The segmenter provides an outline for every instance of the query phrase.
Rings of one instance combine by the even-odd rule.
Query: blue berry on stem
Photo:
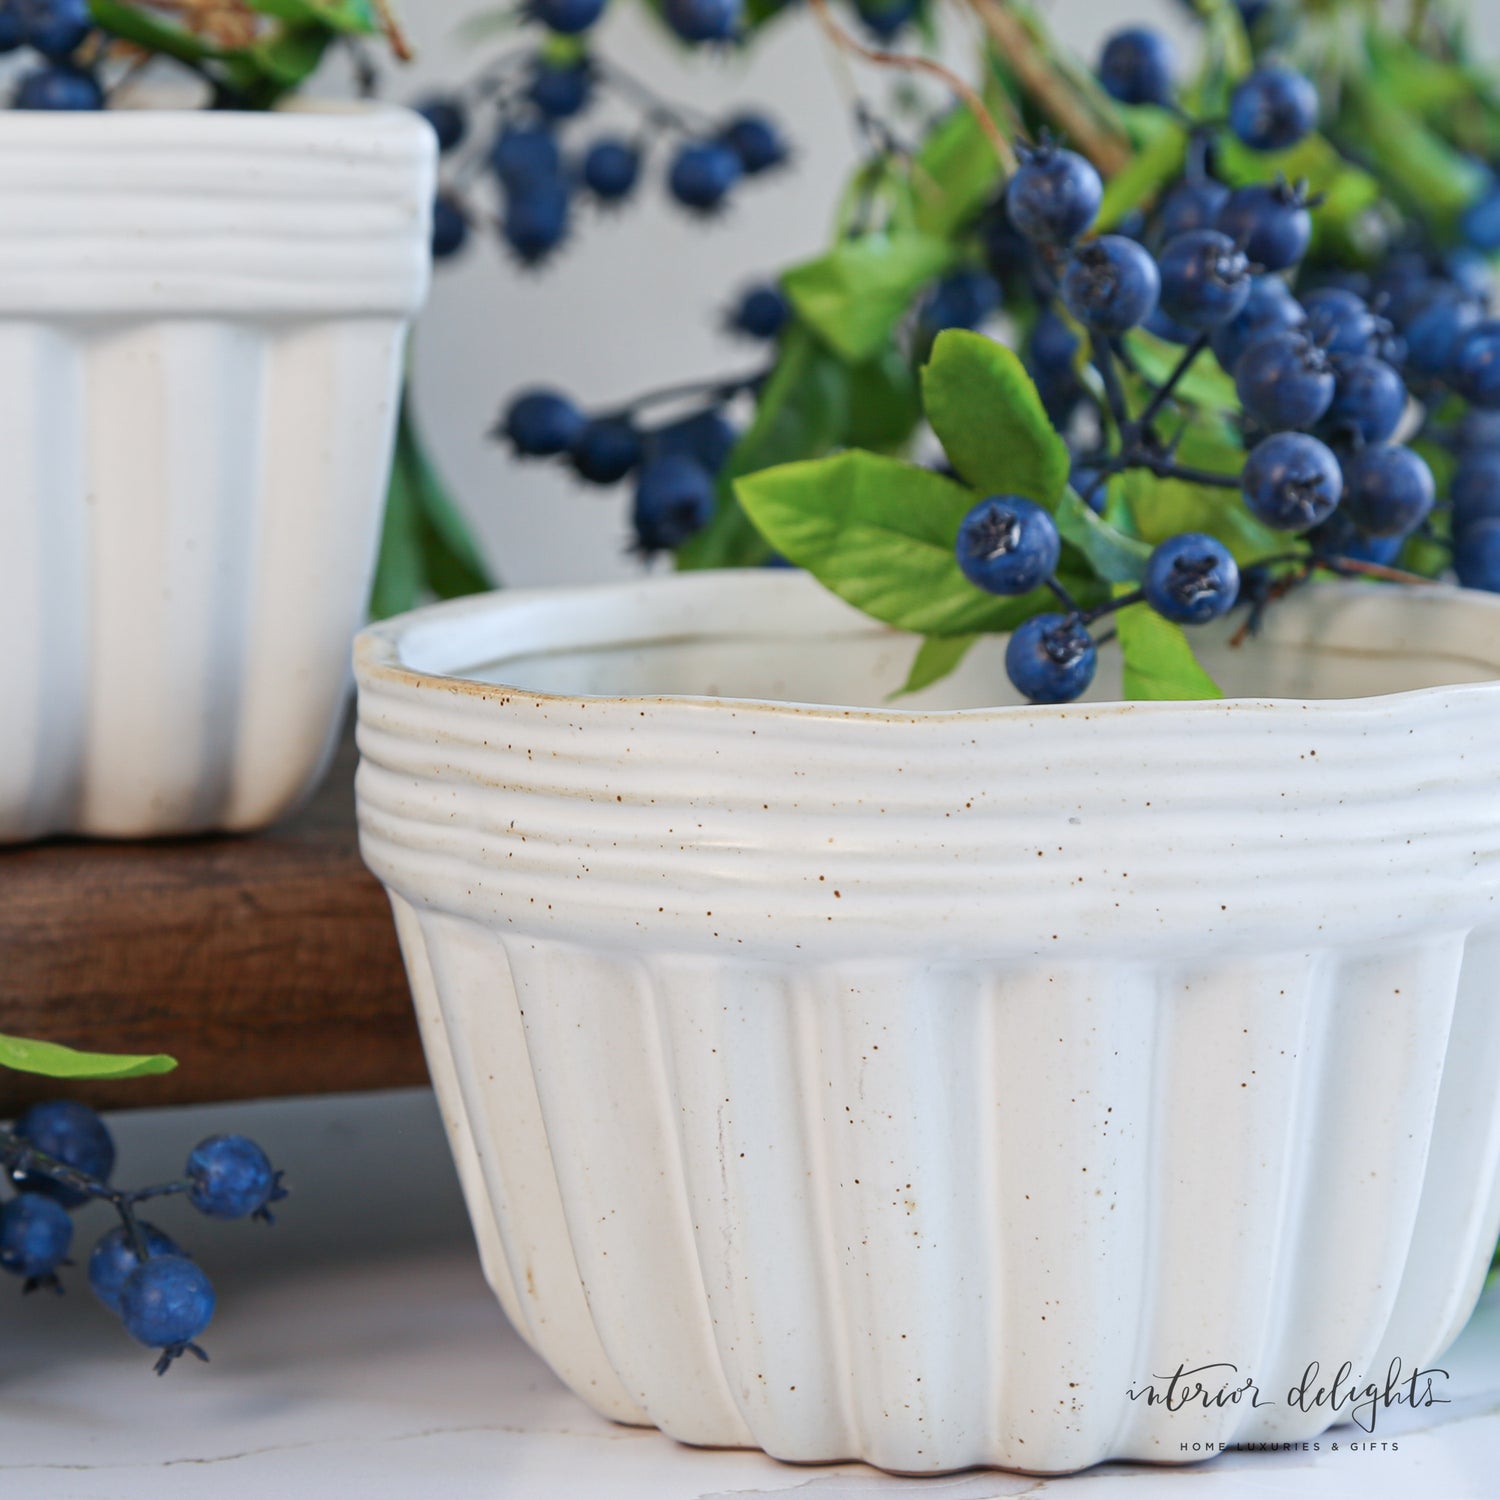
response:
[[[1021,163],[1008,184],[1005,202],[1011,222],[1028,238],[1046,243],[1067,244],[1090,228],[1102,203],[1103,187],[1099,173],[1085,158],[1045,140],[1033,149],[1021,148]]]
[[[746,175],[754,176],[774,169],[787,161],[790,153],[786,142],[776,125],[765,116],[754,113],[744,113],[730,120],[723,128],[720,138],[737,156]]]
[[[56,63],[29,71],[20,78],[14,100],[14,107],[21,110],[42,111],[89,111],[103,109],[104,103],[103,92],[96,78],[87,70],[65,63]]]
[[[1373,537],[1400,537],[1410,534],[1427,516],[1435,502],[1434,481],[1427,463],[1412,449],[1399,445],[1374,445],[1357,450],[1343,459],[1345,489],[1342,508],[1357,528]]]
[[[1317,91],[1306,76],[1286,66],[1268,65],[1256,69],[1237,86],[1231,98],[1228,117],[1231,131],[1249,148],[1264,152],[1282,151],[1294,146],[1316,127],[1319,112]]]
[[[880,41],[889,41],[898,35],[916,15],[920,7],[920,0],[855,0],[855,9],[865,28]]]
[[[144,1346],[165,1351],[156,1367],[163,1374],[173,1359],[189,1348],[211,1321],[215,1308],[215,1295],[207,1276],[194,1262],[182,1255],[152,1256],[126,1276],[119,1293],[119,1314],[128,1333]]]
[[[1263,275],[1252,279],[1250,294],[1242,310],[1234,317],[1214,329],[1211,336],[1211,348],[1223,369],[1232,374],[1240,357],[1251,344],[1270,334],[1292,330],[1304,324],[1306,315],[1286,284],[1279,276]]]
[[[1404,537],[1373,537],[1358,529],[1342,510],[1338,510],[1309,536],[1316,557],[1372,563],[1382,566],[1391,566],[1398,560],[1404,543]]]
[[[569,118],[581,112],[591,100],[594,77],[592,67],[587,59],[558,65],[543,59],[537,59],[528,85],[527,96],[539,112],[546,118],[557,120]]]
[[[13,3],[7,0],[0,4],[0,54],[8,53],[23,45],[24,40],[20,18]]]
[[[468,123],[466,107],[458,97],[447,95],[434,95],[419,101],[414,108],[428,122],[436,134],[440,151],[447,153],[462,143],[467,134]]]
[[[778,336],[791,316],[790,304],[781,289],[771,283],[749,287],[740,298],[729,318],[729,327],[734,331],[755,339],[770,340]]]
[[[60,61],[69,58],[82,44],[93,29],[93,21],[87,0],[10,0],[10,7],[18,17],[23,42],[47,58]]]
[[[738,157],[728,146],[716,141],[686,142],[680,147],[669,168],[668,185],[672,197],[695,214],[710,215],[719,210],[729,193],[739,180],[743,170]]]
[[[1332,362],[1335,376],[1335,395],[1324,420],[1329,430],[1338,436],[1351,437],[1363,443],[1383,443],[1397,431],[1407,404],[1407,389],[1398,372],[1387,363],[1371,355],[1335,356]]]
[[[1361,355],[1374,352],[1381,324],[1364,299],[1346,288],[1325,286],[1309,293],[1301,299],[1306,316],[1308,333],[1331,355]]]
[[[675,549],[706,525],[712,516],[715,504],[714,478],[703,465],[682,453],[652,458],[640,472],[634,500],[633,517],[638,549],[646,554]]]
[[[948,328],[977,330],[1000,305],[1001,293],[998,283],[986,272],[973,268],[966,268],[951,273],[941,279],[921,309],[920,322],[930,335]]]
[[[219,1134],[201,1141],[188,1156],[185,1174],[191,1185],[187,1194],[192,1205],[210,1217],[232,1219],[263,1214],[268,1204],[284,1194],[279,1190],[278,1177],[263,1149],[253,1140],[238,1134]]]
[[[1166,243],[1158,259],[1161,283],[1159,304],[1171,319],[1189,329],[1207,331],[1239,315],[1250,298],[1252,281],[1248,259],[1229,237],[1214,229],[1199,229],[1178,236]]]
[[[1138,242],[1116,235],[1104,235],[1077,246],[1070,255],[1061,280],[1061,296],[1073,316],[1095,331],[1110,335],[1122,333],[1144,321],[1156,307],[1161,281],[1155,260]]]
[[[1492,183],[1465,209],[1460,221],[1460,232],[1467,244],[1480,251],[1490,253],[1500,249],[1500,187]]]
[[[466,243],[468,235],[468,222],[462,206],[449,196],[443,195],[434,200],[433,212],[431,246],[434,259],[445,259],[459,252]]]
[[[516,454],[531,457],[544,457],[568,452],[581,433],[586,419],[573,402],[561,393],[542,387],[524,392],[512,400],[504,418],[503,429]]]
[[[1476,324],[1461,334],[1453,351],[1446,378],[1454,389],[1476,406],[1487,410],[1500,409],[1500,320],[1488,320]]]
[[[1013,632],[1006,647],[1005,662],[1008,678],[1020,693],[1034,703],[1051,704],[1071,702],[1080,696],[1092,682],[1097,666],[1097,648],[1087,630],[1077,618],[1056,613],[1043,613],[1026,620]]]
[[[1054,519],[1042,506],[1018,496],[1002,494],[987,497],[973,506],[960,523],[955,546],[958,564],[965,577],[979,589],[998,595],[1028,594],[1054,574],[1060,555],[1061,541]]]
[[[556,137],[548,130],[541,127],[521,127],[509,126],[500,131],[491,146],[488,157],[489,165],[504,186],[513,191],[523,191],[533,183],[556,181],[562,174],[562,156]]]
[[[1500,593],[1500,519],[1491,517],[1477,522],[1466,530],[1458,539],[1454,555],[1455,570],[1460,583],[1465,587]]]
[[[719,473],[738,439],[737,430],[717,408],[710,408],[670,422],[649,436],[648,455],[651,460],[675,455],[691,459],[711,475]]]
[[[665,0],[663,13],[669,25],[682,39],[691,43],[725,42],[738,35],[742,20],[743,0]]]
[[[1163,241],[1168,241],[1180,234],[1194,230],[1213,228],[1230,195],[1230,188],[1210,177],[1183,178],[1164,196],[1159,212],[1159,227]]]
[[[107,1182],[115,1164],[115,1146],[109,1129],[94,1110],[76,1101],[58,1100],[37,1103],[27,1108],[15,1123],[13,1133],[39,1151],[101,1182]],[[68,1207],[77,1207],[89,1200],[87,1194],[54,1182],[39,1171],[14,1174],[16,1186],[22,1191],[43,1194]]]
[[[611,485],[621,480],[640,463],[644,452],[643,442],[632,422],[622,418],[599,418],[587,422],[570,450],[570,458],[575,471],[587,482],[600,485]]]
[[[1166,106],[1172,103],[1175,83],[1175,59],[1171,45],[1164,35],[1150,28],[1130,27],[1113,33],[1104,44],[1097,74],[1106,92],[1120,102],[1132,105],[1151,104]]]
[[[617,202],[629,196],[638,182],[641,160],[640,151],[633,143],[619,137],[605,136],[592,143],[583,158],[582,177],[587,188],[603,202]]]
[[[1237,394],[1247,414],[1271,431],[1310,427],[1320,420],[1331,405],[1335,391],[1335,379],[1327,355],[1310,339],[1297,330],[1270,334],[1251,344],[1240,357],[1233,371]]]
[[[533,181],[522,190],[508,191],[501,219],[501,234],[518,258],[526,265],[537,264],[549,256],[566,238],[570,219],[570,196],[566,182],[559,178],[551,181]]]
[[[1482,314],[1480,305],[1452,288],[1444,287],[1433,292],[1405,321],[1404,334],[1406,350],[1405,367],[1412,375],[1432,379],[1442,379],[1450,367],[1459,344],[1464,335],[1481,321]]]
[[[1455,535],[1476,522],[1500,517],[1500,451],[1479,449],[1462,454],[1450,483],[1453,531]]]
[[[1282,181],[1269,184],[1252,184],[1234,190],[1220,212],[1216,226],[1244,249],[1247,257],[1264,271],[1277,271],[1291,267],[1304,257],[1311,241],[1312,225],[1306,193],[1298,186]]]
[[[1142,583],[1146,602],[1163,617],[1178,624],[1204,624],[1231,610],[1239,594],[1239,569],[1227,548],[1214,538],[1200,533],[1184,533],[1162,542],[1150,553]]]
[[[89,1285],[100,1302],[117,1315],[120,1308],[120,1292],[125,1280],[142,1262],[136,1251],[134,1240],[122,1224],[102,1235],[90,1255],[87,1270]],[[149,1223],[141,1220],[139,1227],[148,1258],[167,1255],[180,1256],[184,1253],[170,1237]]]
[[[588,30],[598,21],[605,8],[606,0],[526,0],[526,14],[552,31],[563,35],[576,35]]]
[[[25,1279],[28,1291],[35,1285],[54,1277],[57,1269],[66,1259],[73,1235],[73,1223],[67,1210],[55,1199],[28,1193],[10,1200],[0,1207],[0,1268]]]
[[[1249,452],[1242,474],[1242,489],[1247,507],[1258,520],[1275,530],[1302,532],[1322,523],[1336,510],[1343,491],[1343,476],[1335,455],[1324,443],[1305,433],[1282,432],[1266,437]]]

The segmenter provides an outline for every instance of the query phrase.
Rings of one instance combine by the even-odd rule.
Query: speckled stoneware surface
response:
[[[1203,704],[1005,705],[1000,641],[982,643],[950,682],[890,706],[916,643],[871,624],[795,573],[676,576],[613,588],[488,596],[414,613],[358,640],[361,838],[366,860],[390,891],[430,1059],[490,1280],[516,1327],[580,1396],[603,1413],[699,1444],[758,1445],[786,1460],[864,1459],[892,1470],[929,1473],[985,1463],[1055,1473],[1120,1456],[1179,1463],[1204,1455],[1182,1445],[1310,1438],[1335,1418],[1285,1398],[1311,1360],[1361,1376],[1434,1360],[1472,1309],[1500,1218],[1500,600],[1449,590],[1327,586],[1277,605],[1260,640],[1234,650],[1223,627],[1203,654],[1233,699]],[[1237,1366],[1275,1404],[1174,1411],[1126,1395],[1169,1371],[1220,1362]]]
[[[315,779],[340,719],[348,686],[347,640],[364,620],[389,466],[406,324],[425,296],[436,146],[428,126],[406,110],[346,108],[265,115],[183,110],[0,114],[0,448],[6,463],[0,515],[0,843],[58,833],[134,836],[260,827],[284,813]]]

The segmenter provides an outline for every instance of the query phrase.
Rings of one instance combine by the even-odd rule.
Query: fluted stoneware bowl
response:
[[[1117,1457],[1185,1463],[1225,1443],[1306,1440],[1350,1412],[1287,1398],[1312,1361],[1362,1382],[1433,1363],[1473,1308],[1500,1218],[1500,599],[1452,590],[1327,586],[1274,605],[1260,638],[1234,649],[1226,624],[1203,647],[1225,701],[1120,704],[1105,661],[1092,703],[1028,708],[1008,698],[998,640],[982,643],[951,681],[892,703],[916,644],[851,611],[802,575],[686,575],[615,587],[487,596],[418,612],[367,631],[358,642],[361,847],[391,896],[430,1059],[490,1281],[513,1324],[570,1387],[599,1412],[700,1445],[756,1445],[788,1461],[863,1459],[892,1471],[933,1472],[984,1464],[1058,1473]],[[1144,1396],[1154,1377],[1213,1363],[1212,1388],[1252,1379],[1263,1400],[1169,1408]]]

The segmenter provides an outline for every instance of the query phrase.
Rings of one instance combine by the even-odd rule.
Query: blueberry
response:
[[[973,506],[960,523],[955,546],[958,564],[965,577],[979,589],[998,595],[1023,595],[1040,586],[1054,573],[1060,556],[1061,540],[1053,517],[1037,503],[1014,495],[1002,494],[987,497]]]
[[[1033,370],[1049,374],[1073,374],[1079,341],[1067,323],[1053,311],[1044,310],[1037,316],[1027,343],[1028,362]]]
[[[0,1269],[25,1278],[30,1283],[51,1277],[67,1257],[73,1233],[73,1222],[66,1209],[54,1199],[27,1193],[0,1205]]]
[[[1334,453],[1317,438],[1301,433],[1280,432],[1264,438],[1249,453],[1242,474],[1242,490],[1247,507],[1256,518],[1273,529],[1300,532],[1321,524],[1335,511],[1343,491],[1343,476]]]
[[[1478,522],[1466,530],[1458,540],[1454,555],[1455,568],[1459,582],[1465,587],[1500,593],[1500,519],[1489,518]]]
[[[1476,450],[1462,455],[1450,483],[1450,495],[1453,511],[1453,530],[1456,535],[1476,522],[1500,517],[1500,450]]]
[[[71,56],[81,45],[94,27],[87,0],[10,0],[10,7],[18,17],[23,42],[49,59],[62,60]]]
[[[8,53],[23,45],[24,39],[20,17],[12,0],[0,0],[0,54]]]
[[[1231,98],[1228,117],[1231,131],[1249,148],[1264,152],[1282,151],[1294,146],[1317,126],[1318,100],[1316,89],[1306,76],[1285,66],[1267,65],[1255,70],[1238,85]]]
[[[538,58],[529,80],[527,96],[535,107],[544,117],[554,120],[569,118],[581,112],[589,102],[592,94],[594,78],[592,67],[587,59],[565,64],[555,64]]]
[[[1232,556],[1220,541],[1201,533],[1184,533],[1166,540],[1154,548],[1146,564],[1142,585],[1147,603],[1166,619],[1181,624],[1201,624],[1220,617],[1233,607],[1239,592],[1239,570]]]
[[[1445,252],[1442,259],[1443,272],[1456,292],[1481,303],[1487,303],[1496,287],[1491,255],[1472,248],[1458,247]]]
[[[690,142],[680,147],[670,167],[668,181],[669,191],[678,202],[693,212],[706,215],[716,212],[743,173],[738,155],[726,145],[713,141]]]
[[[723,467],[739,436],[735,428],[718,409],[712,408],[692,414],[666,425],[651,434],[648,445],[648,455],[651,460],[675,455],[691,459],[711,475],[717,475]]]
[[[1159,213],[1159,229],[1164,242],[1192,230],[1213,228],[1230,195],[1229,187],[1211,178],[1183,178],[1164,196]]]
[[[1239,358],[1251,344],[1264,336],[1297,328],[1305,322],[1305,314],[1284,281],[1278,276],[1267,275],[1253,278],[1249,296],[1244,307],[1236,316],[1213,330],[1210,346],[1223,369],[1232,373]]]
[[[866,29],[879,40],[888,41],[898,35],[915,17],[920,7],[920,0],[855,0],[855,9]]]
[[[627,198],[637,184],[641,161],[640,151],[633,143],[615,136],[605,136],[591,144],[583,159],[582,178],[588,189],[604,202],[615,202]]]
[[[1097,72],[1105,91],[1118,101],[1131,105],[1152,104],[1166,106],[1171,104],[1174,91],[1175,60],[1172,47],[1165,36],[1154,30],[1142,27],[1129,27],[1113,33],[1105,42]]]
[[[1160,285],[1157,265],[1147,250],[1135,241],[1116,235],[1104,235],[1077,246],[1069,257],[1061,282],[1062,297],[1071,314],[1093,330],[1107,334],[1120,334],[1142,322],[1156,306]]]
[[[588,30],[598,21],[605,7],[606,0],[526,0],[526,14],[553,32],[566,35],[576,35]]]
[[[1194,330],[1207,331],[1239,315],[1249,299],[1252,281],[1247,257],[1228,236],[1214,229],[1199,229],[1182,234],[1167,242],[1159,256],[1161,306],[1174,321]]]
[[[1103,188],[1099,173],[1085,158],[1046,142],[1023,153],[1022,162],[1010,180],[1006,195],[1007,211],[1014,226],[1031,240],[1061,244],[1070,243],[1091,226],[1102,203]]]
[[[463,248],[468,236],[468,222],[462,207],[453,199],[445,195],[436,198],[433,209],[431,247],[433,258],[440,259],[451,257]]]
[[[1108,497],[1107,484],[1103,469],[1076,459],[1070,467],[1069,486],[1097,514],[1102,514],[1106,507]]]
[[[1335,394],[1325,418],[1329,430],[1338,436],[1354,438],[1363,443],[1383,443],[1396,432],[1406,408],[1408,391],[1398,372],[1387,363],[1371,355],[1334,356]]]
[[[664,0],[663,13],[669,25],[682,39],[691,43],[731,41],[739,31],[742,19],[743,0]]]
[[[1262,337],[1248,347],[1233,368],[1237,393],[1246,413],[1271,431],[1310,427],[1323,417],[1334,397],[1335,379],[1325,353],[1300,331],[1286,331]]]
[[[1092,682],[1097,666],[1097,647],[1086,629],[1076,617],[1046,612],[1029,618],[1012,633],[1006,648],[1005,661],[1007,676],[1018,691],[1034,703],[1066,703],[1078,698]]]
[[[517,454],[532,457],[551,456],[569,451],[583,430],[586,419],[570,399],[560,393],[544,388],[537,388],[524,392],[512,400],[503,421],[503,430]]]
[[[182,1255],[167,1255],[149,1258],[127,1275],[119,1291],[119,1312],[128,1334],[147,1347],[174,1350],[186,1346],[207,1327],[214,1313],[215,1296],[208,1278],[194,1262]]]
[[[920,323],[930,335],[949,328],[977,330],[1000,305],[1001,293],[998,283],[987,273],[972,267],[953,272],[941,279],[920,310]]]
[[[107,1182],[115,1164],[115,1146],[108,1127],[94,1110],[75,1101],[60,1100],[37,1103],[27,1108],[14,1124],[14,1133],[36,1149],[101,1182]],[[16,1185],[23,1191],[43,1194],[71,1208],[88,1201],[89,1194],[55,1184],[39,1172],[15,1174]]]
[[[468,122],[466,107],[458,97],[447,95],[433,95],[419,102],[414,108],[432,127],[437,137],[439,147],[442,152],[451,151],[463,142],[467,134]]]
[[[587,422],[570,449],[571,462],[578,475],[588,482],[600,485],[611,485],[622,479],[639,464],[643,456],[644,447],[641,437],[632,423],[623,418],[599,418]]]
[[[1465,330],[1458,339],[1448,367],[1447,379],[1456,391],[1478,407],[1488,410],[1500,409],[1500,320],[1485,320]]]
[[[1460,222],[1460,232],[1468,245],[1486,253],[1500,250],[1500,187],[1492,183],[1465,209]]]
[[[102,109],[104,105],[103,91],[92,73],[65,63],[56,63],[29,71],[20,78],[14,100],[14,107],[23,110],[52,111],[88,111]]]
[[[1310,292],[1301,299],[1307,319],[1307,332],[1331,355],[1359,355],[1372,352],[1379,331],[1378,321],[1365,300],[1354,292],[1340,287],[1326,286]]]
[[[1340,509],[1309,537],[1316,556],[1391,566],[1398,560],[1404,543],[1404,537],[1372,537],[1359,530]]]
[[[121,1288],[126,1278],[142,1263],[129,1233],[122,1224],[105,1233],[94,1247],[88,1262],[88,1281],[95,1295],[108,1309],[118,1314]],[[171,1238],[151,1224],[141,1221],[139,1226],[148,1257],[184,1255],[182,1251]]]
[[[787,161],[790,153],[787,143],[774,123],[763,115],[745,112],[730,120],[721,131],[720,138],[737,156],[745,174],[752,176],[774,169]]]
[[[188,1195],[194,1207],[210,1217],[236,1219],[259,1213],[279,1194],[276,1174],[262,1148],[246,1136],[235,1134],[219,1134],[201,1141],[189,1155],[184,1173],[191,1183]]]
[[[1455,448],[1461,457],[1487,450],[1500,450],[1500,410],[1484,410],[1472,408],[1463,414],[1454,436]]]
[[[652,458],[640,472],[634,500],[633,517],[638,549],[646,554],[675,549],[706,525],[712,516],[715,504],[715,485],[713,477],[705,467],[686,455],[670,454]]]
[[[524,264],[537,264],[554,251],[566,238],[570,217],[570,197],[566,183],[562,179],[532,181],[522,190],[508,192],[501,220],[501,235]]]
[[[1010,218],[1008,210],[1008,195],[1003,195],[986,207],[979,221],[979,233],[984,264],[997,281],[1003,282],[1027,274],[1031,266],[1033,253],[1030,241],[1020,232]]]
[[[1174,320],[1159,304],[1141,326],[1154,336],[1167,342],[1182,346],[1190,345],[1198,338],[1198,331]]]
[[[1219,215],[1217,227],[1243,247],[1249,259],[1266,271],[1283,270],[1299,262],[1305,256],[1311,239],[1312,225],[1305,192],[1283,181],[1270,184],[1253,184],[1233,190]]]
[[[1379,537],[1406,536],[1426,518],[1434,502],[1434,480],[1424,460],[1411,449],[1400,445],[1376,445],[1360,449],[1343,458],[1345,490],[1342,507],[1352,522],[1368,535]]]
[[[785,326],[791,315],[790,305],[782,291],[772,283],[750,287],[742,296],[729,317],[729,328],[754,339],[768,340],[776,338]]]
[[[513,191],[522,191],[535,182],[551,182],[560,178],[562,171],[562,156],[556,137],[548,130],[538,127],[506,127],[495,138],[488,155],[489,165],[504,186]]]

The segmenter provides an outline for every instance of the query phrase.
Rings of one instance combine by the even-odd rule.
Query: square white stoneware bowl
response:
[[[1319,587],[1273,607],[1261,638],[1234,650],[1227,625],[1203,640],[1205,660],[1233,696],[1218,702],[1017,707],[1007,696],[999,640],[982,643],[950,682],[891,705],[916,643],[869,622],[796,573],[673,576],[620,587],[484,596],[386,622],[358,639],[361,840],[366,861],[389,888],[431,1063],[491,1283],[513,1323],[560,1376],[597,1411],[701,1445],[757,1445],[788,1461],[863,1459],[892,1471],[933,1472],[984,1464],[1058,1473],[1116,1457],[1186,1462],[1185,1443],[1307,1439],[1335,1418],[1285,1401],[1309,1361],[1371,1377],[1436,1358],[1472,1310],[1500,1219],[1500,599],[1442,588]],[[1155,1375],[1212,1362],[1235,1364],[1275,1405],[1175,1412],[1126,1396]]]

